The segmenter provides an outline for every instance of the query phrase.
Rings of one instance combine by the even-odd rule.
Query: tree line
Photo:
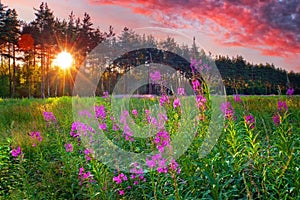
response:
[[[141,35],[126,27],[123,30],[119,35],[115,34],[112,26],[108,27],[108,30],[102,31],[95,27],[89,14],[85,12],[82,18],[77,17],[71,12],[68,18],[62,20],[55,17],[52,10],[48,7],[47,3],[43,3],[36,9],[34,9],[35,19],[31,22],[25,22],[19,19],[16,9],[11,9],[0,2],[0,97],[51,97],[56,96],[71,95],[76,75],[81,64],[92,50],[101,43],[106,45],[108,49],[112,47],[115,49],[138,49],[146,46],[155,49],[161,49],[165,52],[173,52],[179,56],[173,59],[174,62],[181,62],[179,57],[189,58],[192,55],[198,58],[202,58],[206,56],[212,57],[210,53],[207,56],[203,49],[199,49],[194,41],[191,47],[185,44],[179,45],[172,36],[162,40],[157,40],[153,35]],[[240,93],[241,94],[284,94],[289,87],[293,87],[296,93],[300,94],[300,73],[288,72],[282,69],[278,69],[272,64],[251,64],[243,59],[242,55],[230,58],[227,56],[214,56],[214,60],[221,74],[228,94]],[[112,91],[115,84],[127,69],[122,71],[118,70],[106,70],[101,77],[97,93],[100,94],[104,91]],[[57,54],[65,49],[71,53],[75,61],[71,68],[65,71],[52,64]],[[135,60],[141,63],[151,61],[150,58],[144,59],[137,59],[135,54],[131,54],[128,60]],[[177,70],[183,72],[187,71],[186,66],[178,64]]]

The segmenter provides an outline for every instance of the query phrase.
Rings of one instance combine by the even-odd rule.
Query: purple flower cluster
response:
[[[125,138],[125,140],[130,141],[134,141],[134,140],[133,136],[132,131],[127,122],[127,117],[129,116],[129,112],[126,110],[124,110],[120,117],[120,121],[123,125],[123,135]]]
[[[169,104],[170,103],[169,98],[167,95],[163,94],[161,98],[160,99],[160,106],[163,106],[165,104]]]
[[[133,184],[136,185],[138,185],[141,181],[146,182],[146,178],[144,176],[144,172],[141,166],[140,167],[138,163],[133,163],[133,167],[134,168],[130,169],[131,176],[129,177],[133,180]]]
[[[161,154],[157,154],[152,156],[152,160],[151,158],[150,160],[146,158],[146,163],[149,168],[153,168],[157,167],[158,174],[159,173],[166,173],[168,172],[168,168],[167,168],[165,160],[162,156]]]
[[[78,178],[80,181],[79,185],[80,184],[81,186],[83,182],[87,181],[91,183],[94,182],[93,177],[93,176],[90,171],[89,171],[85,173],[84,174],[84,169],[82,166],[79,170]]]
[[[284,112],[288,110],[287,105],[285,101],[282,101],[278,100],[278,104],[277,105],[278,111],[280,111]]]
[[[101,106],[95,106],[95,117],[99,119],[99,118],[103,120],[106,118],[105,106],[103,105],[99,105]]]
[[[29,134],[30,136],[33,140],[38,140],[36,141],[40,142],[42,141],[42,137],[40,133],[41,132],[32,132]],[[34,142],[32,146],[36,146],[36,142],[35,144]]]
[[[289,97],[290,96],[294,94],[294,88],[289,88],[286,93]]]
[[[247,124],[251,130],[252,129],[255,128],[255,119],[253,115],[249,114],[249,115],[244,116],[245,124]]]
[[[233,119],[234,117],[234,110],[232,104],[229,102],[225,102],[221,104],[221,110],[224,115],[225,115],[226,119]]]
[[[202,110],[205,110],[206,106],[207,99],[202,95],[197,95],[196,99],[197,105],[198,108]]]
[[[87,162],[91,160],[92,155],[92,151],[91,150],[87,148],[87,149],[84,150],[85,158]]]
[[[200,82],[196,79],[195,78],[192,82],[193,90],[195,91],[199,91],[201,86]]]
[[[66,152],[73,152],[73,147],[71,143],[67,144],[64,145],[64,146],[66,150]]]
[[[161,75],[160,71],[156,70],[156,71],[150,73],[150,78],[153,82],[157,82],[157,81],[161,80]]]
[[[156,147],[160,152],[164,152],[164,148],[170,146],[170,136],[168,132],[166,131],[162,131],[157,133],[155,138],[154,141],[155,145],[156,143]]]
[[[169,170],[178,173],[176,174],[180,174],[181,170],[178,164],[175,159],[172,159],[170,163],[169,164]]]
[[[46,122],[56,122],[56,119],[52,112],[45,112],[47,111],[43,112],[44,118]]]
[[[179,88],[181,87],[177,88],[177,94],[181,96],[184,96],[185,95],[185,91],[184,88]]]
[[[91,118],[92,116],[92,114],[87,110],[81,110],[83,111],[79,111],[78,114],[79,116]]]
[[[132,113],[136,118],[138,115],[138,111],[135,109],[134,110],[133,108]]]
[[[156,168],[158,173],[168,173],[168,171],[175,172],[178,174],[182,171],[181,170],[178,164],[175,160],[176,159],[172,159],[168,166],[167,167],[166,161],[162,156],[161,154],[156,154],[151,157],[151,159],[146,158],[146,163],[147,165],[150,169],[155,168]]]
[[[113,181],[117,183],[115,184],[120,184],[124,181],[127,181],[128,180],[126,175],[125,175],[122,173],[121,173],[117,176],[113,177]]]
[[[109,96],[109,95],[108,91],[104,91],[106,92],[103,92],[103,98],[108,98]]]
[[[181,107],[181,103],[179,98],[177,98],[173,101],[173,105],[174,109],[178,107]]]
[[[77,121],[72,123],[70,135],[75,138],[80,136],[81,135],[86,136],[88,132],[93,133],[95,133],[94,129],[91,127],[81,122]]]
[[[242,100],[240,96],[241,95],[234,95],[233,97],[235,102],[240,103],[242,102]]]
[[[272,118],[273,121],[276,126],[278,126],[281,122],[281,117],[278,112],[277,114],[275,114]]]
[[[11,153],[14,158],[15,156],[15,158],[23,154],[22,153],[20,146],[19,145],[17,149],[12,149]]]

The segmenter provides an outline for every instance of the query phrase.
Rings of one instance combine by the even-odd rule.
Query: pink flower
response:
[[[289,88],[286,93],[289,97],[290,96],[293,95],[294,91],[294,89],[293,88]]]
[[[149,168],[153,168],[157,165],[156,164],[155,160],[150,160],[146,159],[146,163]]]
[[[79,175],[82,175],[84,170],[83,166],[82,168],[81,166],[79,170]]]
[[[106,118],[106,114],[104,105],[100,105],[102,106],[95,106],[95,114],[96,118],[98,118],[105,119]]]
[[[157,133],[155,139],[154,138],[154,142],[156,145],[157,149],[161,152],[165,151],[164,150],[164,146],[165,147],[170,145],[170,136],[168,132],[166,131],[162,131]]]
[[[135,117],[136,115],[137,117],[138,113],[136,109],[134,109],[133,108],[132,113]]]
[[[125,175],[122,173],[117,176],[113,177],[113,181],[117,182],[115,183],[117,184],[121,184],[123,180],[124,181],[127,181],[128,180],[126,175]]]
[[[234,115],[234,110],[230,102],[224,102],[226,103],[222,103],[221,106],[221,110],[227,119],[233,119]]]
[[[163,106],[165,103],[168,104],[170,103],[169,99],[167,95],[163,94],[161,98],[160,99],[160,106]]]
[[[17,149],[12,149],[11,153],[13,157],[17,157],[21,155],[22,153],[20,146],[19,145]]]
[[[285,101],[282,101],[278,100],[278,111],[283,111],[283,112],[288,110],[287,106]]]
[[[234,101],[239,103],[243,101],[242,100],[240,96],[241,95],[234,95]]]
[[[40,132],[32,132],[29,134],[32,139],[37,139],[40,143],[42,140],[42,136],[41,138]]]
[[[64,146],[66,150],[66,152],[72,152],[73,151],[73,147],[71,143],[67,144],[64,145]]]
[[[106,130],[107,128],[107,127],[106,123],[101,123],[103,124],[99,124],[99,129],[102,130]]]
[[[174,110],[176,107],[180,107],[181,106],[180,99],[178,98],[176,98],[173,103]]]
[[[185,95],[185,91],[184,88],[179,88],[181,87],[177,88],[177,94],[182,96]]]
[[[91,155],[91,151],[89,149],[85,149],[84,152],[86,160],[87,161],[91,160],[90,153]]]
[[[200,86],[200,82],[196,79],[192,81],[193,89],[194,91],[198,91],[199,90],[201,85]]]
[[[250,114],[251,115],[244,116],[245,123],[249,126],[250,129],[253,129],[255,126],[255,120],[254,116]]]
[[[104,92],[103,93],[103,98],[108,98],[109,97],[109,93],[106,91]]]
[[[281,118],[279,114],[278,113],[276,114],[272,117],[273,121],[276,126],[280,124],[281,122]]]
[[[160,80],[161,78],[161,73],[157,70],[151,73],[150,74],[150,79],[154,82],[156,82]]]
[[[206,103],[207,101],[205,97],[201,95],[199,95],[196,97],[197,107],[202,109],[203,111],[206,107]]]
[[[122,196],[125,194],[124,190],[119,190],[119,195]]]
[[[46,122],[56,122],[56,119],[52,112],[45,112],[47,111],[43,112],[44,118]]]

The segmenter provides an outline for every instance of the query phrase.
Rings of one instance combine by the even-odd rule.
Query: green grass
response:
[[[78,139],[70,136],[71,127],[74,121],[72,109],[72,98],[68,97],[43,99],[0,99],[0,199],[300,199],[300,136],[300,96],[242,96],[242,103],[234,102],[232,97],[227,97],[235,109],[235,119],[225,121],[222,131],[217,143],[209,154],[205,158],[200,158],[199,151],[208,129],[211,113],[210,108],[204,111],[205,116],[204,120],[199,122],[195,135],[186,152],[176,160],[181,170],[179,174],[168,167],[168,173],[160,173],[155,169],[143,167],[143,177],[137,173],[135,178],[130,177],[132,173],[120,170],[121,162],[117,154],[113,154],[114,150],[112,144],[107,144],[106,149],[100,151],[100,158],[110,158],[109,163],[99,160],[99,154],[92,156],[90,161],[86,161],[84,143],[87,138],[82,137],[79,147]],[[111,105],[108,99],[95,98],[96,105],[104,105],[106,110],[106,118],[97,122],[107,124],[108,130],[103,133],[116,145],[124,150],[139,153],[151,152],[157,147],[154,143],[155,135],[147,138],[136,138],[131,142],[124,139],[121,130],[113,131],[111,126],[115,123],[109,118],[112,114]],[[137,132],[147,133],[148,128],[145,110],[158,103],[159,99],[130,99],[128,109],[130,115],[138,126]],[[165,125],[172,141],[175,137],[180,137],[180,141],[187,141],[191,139],[185,134],[177,134],[181,124],[186,122],[178,108],[174,109],[171,104],[165,107],[168,119]],[[278,113],[277,100],[286,101],[288,110],[279,112],[282,121],[277,127],[271,117]],[[255,118],[255,128],[251,129],[244,123],[244,116],[251,113]],[[56,118],[58,122],[46,123],[43,116],[43,111],[52,112]],[[117,185],[113,178],[122,173],[127,176],[127,180]],[[29,134],[36,131],[40,132],[43,140],[39,142],[31,138]],[[85,179],[79,174],[80,167],[84,167],[84,173],[89,171],[94,177]],[[23,154],[15,159],[10,152],[20,146]],[[103,137],[87,132],[95,140],[99,140],[99,146],[104,147]],[[64,144],[73,144],[73,152],[66,152]],[[81,101],[93,103],[94,99],[82,98],[74,101]],[[136,109],[139,114],[136,118],[131,114],[131,109]],[[122,196],[118,194],[122,189],[126,193]],[[116,168],[109,167],[114,163]]]

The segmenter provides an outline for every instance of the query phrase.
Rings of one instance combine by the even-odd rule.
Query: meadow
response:
[[[0,199],[300,199],[300,96],[229,96],[221,108],[225,118],[220,137],[210,152],[204,157],[199,157],[199,150],[206,135],[210,120],[210,102],[199,98],[196,106],[199,110],[199,122],[190,144],[180,157],[175,159],[168,153],[172,147],[171,142],[176,136],[185,139],[185,135],[175,135],[181,125],[181,116],[180,107],[183,102],[179,102],[175,99],[163,97],[151,98],[131,98],[128,110],[123,110],[119,122],[112,114],[110,96],[96,97],[94,110],[83,110],[78,114],[84,119],[95,119],[99,125],[98,130],[87,125],[84,121],[74,121],[74,116],[72,110],[72,97],[67,97],[40,99],[0,99]],[[129,166],[130,170],[124,170],[116,163],[102,162],[95,153],[96,149],[88,147],[85,136],[89,136],[95,143],[93,136],[104,134],[114,144],[128,152],[141,153],[156,151],[154,155],[146,158],[143,165],[137,161]],[[127,126],[128,118],[142,128],[146,123],[158,127],[157,132],[149,137],[141,138],[136,138]],[[155,104],[166,109],[166,115],[154,121],[148,108]],[[165,122],[164,127],[159,127],[161,120]],[[102,148],[100,137],[98,148]],[[103,152],[110,151],[109,147]]]

